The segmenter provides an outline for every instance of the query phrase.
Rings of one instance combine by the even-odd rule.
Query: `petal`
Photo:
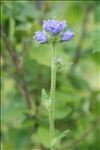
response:
[[[72,30],[68,30],[62,34],[62,41],[66,41],[71,40],[74,36],[74,32],[70,31]]]
[[[50,32],[55,35],[59,34],[67,25],[66,26],[66,21],[60,21],[56,19],[50,19],[52,20],[43,21],[43,27],[45,31]]]
[[[48,41],[48,37],[44,31],[40,31],[36,32],[34,37],[35,39],[36,40],[40,43],[44,43]]]

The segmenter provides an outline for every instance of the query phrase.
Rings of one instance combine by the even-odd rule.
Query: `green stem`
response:
[[[55,102],[55,94],[56,80],[56,72],[55,57],[56,57],[55,44],[53,44],[52,54],[52,58],[51,73],[51,89],[50,98],[51,102],[49,114],[49,118],[50,130],[51,146],[51,150],[55,150],[54,149],[52,146],[52,142],[55,137],[55,131],[54,116]]]

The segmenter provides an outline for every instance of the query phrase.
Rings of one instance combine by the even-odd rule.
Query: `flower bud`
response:
[[[63,59],[61,58],[57,58],[55,59],[56,69],[59,70],[63,67],[64,62],[63,64]]]

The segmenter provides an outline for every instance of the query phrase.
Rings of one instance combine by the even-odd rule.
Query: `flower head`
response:
[[[49,41],[49,43],[53,43],[52,44],[56,43],[63,42],[71,40],[74,36],[74,32],[70,31],[72,30],[67,29],[67,26],[66,21],[60,21],[55,18],[47,20],[44,20],[43,25],[43,31],[39,31],[35,33],[34,38],[36,40],[41,44],[45,43]]]
[[[44,30],[53,34],[53,35],[57,35],[58,34],[65,29],[67,25],[66,22],[67,21],[60,21],[56,19],[52,19],[48,20],[46,22],[46,20],[43,22],[43,26]]]
[[[48,37],[44,31],[40,31],[36,32],[34,37],[36,41],[37,40],[40,44],[47,42],[49,38]]]
[[[63,33],[61,38],[63,39],[61,39],[64,43],[64,41],[68,41],[72,39],[74,36],[74,32],[72,32],[72,31],[68,29],[67,31]]]

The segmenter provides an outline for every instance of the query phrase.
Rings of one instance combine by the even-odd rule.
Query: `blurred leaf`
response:
[[[23,17],[28,17],[32,19],[34,19],[40,16],[41,14],[42,13],[38,10],[36,8],[34,4],[33,5],[31,1],[30,3],[28,2],[24,2],[24,6],[22,2],[22,9],[20,15]]]
[[[94,16],[95,17],[95,21],[98,23],[100,23],[100,14],[99,16],[100,12],[100,4],[99,2],[97,6],[96,4]]]
[[[26,110],[25,104],[23,102],[21,105],[22,100],[21,98],[20,100],[21,102],[17,103],[19,102],[14,102],[10,104],[7,106],[3,107],[2,112],[3,119],[2,117],[3,121],[2,119],[3,123],[5,123],[12,124],[12,126],[16,126],[17,127],[18,125],[19,127],[22,122],[25,116],[24,115],[24,114]]]
[[[26,23],[18,25],[17,24],[16,31],[27,31],[31,29],[31,24],[29,23]]]
[[[50,136],[49,129],[45,128],[47,127],[42,127],[42,126],[38,128],[37,137],[38,135],[38,141],[46,147],[48,147],[49,149],[50,143]]]
[[[27,150],[28,147],[29,149],[30,141],[30,132],[29,131],[21,130],[17,130],[14,128],[9,128],[7,135],[8,135],[5,140],[5,142],[3,146],[3,149],[6,150],[7,150],[11,149],[12,150],[12,149],[17,150],[19,149],[20,150],[25,149],[23,150]]]

